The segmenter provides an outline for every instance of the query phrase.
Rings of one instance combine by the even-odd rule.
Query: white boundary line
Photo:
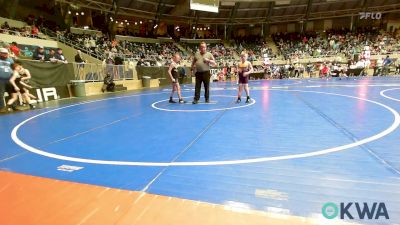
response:
[[[249,104],[241,105],[239,106],[222,108],[210,109],[203,109],[193,110],[175,109],[169,109],[157,107],[156,104],[163,102],[168,101],[168,99],[164,99],[166,100],[163,100],[155,102],[151,105],[152,107],[152,108],[163,111],[174,112],[208,112],[213,111],[230,110],[240,108],[248,107],[256,103],[255,99],[250,99],[253,101]],[[232,100],[238,96],[220,95],[214,95],[212,96],[227,97],[232,98]],[[183,97],[186,98],[191,98],[189,97]],[[206,103],[205,105],[207,105]]]
[[[276,91],[286,91],[297,92],[314,93],[338,96],[350,98],[370,102],[383,107],[392,113],[394,117],[394,121],[388,128],[381,132],[368,138],[362,139],[352,143],[344,145],[312,152],[306,153],[288,155],[284,156],[266,157],[253,158],[249,159],[235,160],[211,161],[175,162],[143,162],[121,161],[113,161],[89,159],[85,159],[81,158],[64,156],[47,152],[33,147],[26,144],[18,138],[17,133],[19,128],[29,121],[33,119],[51,112],[79,105],[108,100],[111,99],[105,99],[81,103],[52,110],[36,115],[25,120],[14,127],[11,133],[11,137],[16,144],[33,153],[52,158],[69,161],[85,163],[108,165],[140,166],[156,166],[160,167],[169,166],[204,166],[227,165],[253,163],[283,160],[302,158],[323,155],[348,149],[368,143],[381,138],[389,134],[399,127],[400,123],[400,116],[398,112],[388,106],[378,102],[353,96],[325,92],[294,90],[273,90]],[[131,96],[124,96],[122,97],[117,97],[115,98],[133,97]],[[152,93],[156,95],[161,93]],[[137,97],[141,95],[133,95]]]
[[[380,92],[380,95],[386,98],[396,101],[400,102],[400,99],[395,98],[385,95],[384,93],[388,91],[395,90],[400,90],[400,88],[393,88],[391,89],[387,89]]]

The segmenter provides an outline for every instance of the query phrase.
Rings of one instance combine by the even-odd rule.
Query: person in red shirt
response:
[[[118,44],[118,42],[115,38],[112,42],[112,47],[116,47]]]
[[[31,33],[32,37],[37,37],[39,32],[38,28],[34,25],[32,27]]]
[[[10,47],[10,51],[12,51],[16,57],[19,57],[20,53],[20,49],[18,47],[16,42],[12,42]]]
[[[321,70],[321,78],[324,78],[329,79],[330,75],[330,69],[327,64],[323,64],[323,66]]]

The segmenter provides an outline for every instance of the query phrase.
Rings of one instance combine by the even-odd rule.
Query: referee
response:
[[[207,52],[207,45],[205,42],[201,42],[199,46],[199,52],[196,53],[193,60],[192,65],[192,73],[195,67],[196,71],[195,75],[196,79],[195,86],[195,94],[193,104],[197,104],[200,98],[201,84],[202,83],[204,83],[205,95],[204,95],[206,104],[207,103],[209,103],[209,96],[210,76],[211,78],[210,69],[210,65],[215,66],[217,65],[213,56],[210,52]]]

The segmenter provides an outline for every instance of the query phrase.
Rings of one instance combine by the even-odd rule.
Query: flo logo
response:
[[[354,219],[354,216],[357,215],[359,219],[380,219],[382,218],[389,219],[389,215],[387,211],[386,207],[384,203],[379,203],[375,202],[371,205],[365,202],[361,204],[357,202],[344,203],[340,203],[339,208],[337,204],[330,202],[327,203],[322,206],[322,213],[325,218],[329,219],[333,219],[338,216],[342,219]]]
[[[378,20],[382,18],[382,13],[378,12],[375,13],[371,12],[373,13],[369,12],[359,12],[360,18],[361,19],[374,19]]]

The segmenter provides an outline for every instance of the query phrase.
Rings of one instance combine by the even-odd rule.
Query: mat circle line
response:
[[[385,92],[395,90],[400,90],[400,88],[394,88],[390,89],[382,90],[380,93],[380,95],[388,99],[389,99],[400,102],[400,99],[394,98],[384,94]]]
[[[56,159],[82,163],[98,164],[105,165],[137,166],[163,167],[170,166],[206,166],[229,165],[254,163],[294,159],[318,156],[341,151],[362,145],[381,138],[391,133],[399,127],[400,123],[400,116],[398,112],[385,104],[375,101],[354,96],[340,94],[327,92],[296,90],[270,90],[273,91],[302,92],[307,93],[314,93],[345,97],[369,102],[380,106],[386,109],[392,113],[394,117],[393,123],[387,128],[379,133],[352,143],[326,149],[305,153],[285,155],[284,156],[262,157],[234,160],[208,161],[193,161],[171,162],[145,162],[123,161],[114,161],[89,159],[65,156],[47,152],[28,145],[21,140],[19,138],[17,134],[19,129],[25,124],[31,120],[49,113],[63,109],[73,107],[79,105],[102,101],[110,100],[118,98],[123,98],[139,96],[142,95],[135,95],[118,97],[106,99],[84,102],[51,110],[49,111],[38,114],[23,121],[14,127],[11,133],[11,138],[16,144],[30,152],[44,156]],[[156,95],[160,93],[152,93]]]
[[[156,106],[159,103],[168,101],[170,99],[166,99],[162,100],[155,102],[151,105],[154,109],[162,111],[175,112],[206,112],[215,111],[230,110],[235,109],[248,107],[255,104],[256,103],[255,99],[251,99],[251,103],[247,104],[240,105],[232,107],[228,107],[211,109],[171,109],[163,108]],[[234,101],[237,96],[223,95],[214,95],[212,96],[223,97],[231,97]],[[182,97],[185,98],[192,98],[190,97]]]

